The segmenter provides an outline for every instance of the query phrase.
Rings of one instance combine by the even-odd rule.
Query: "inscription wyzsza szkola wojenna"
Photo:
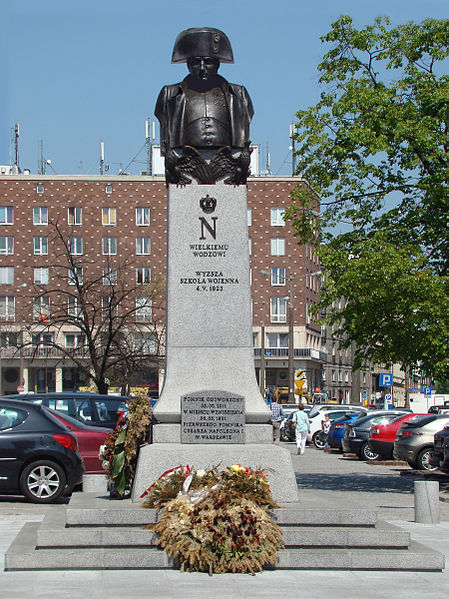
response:
[[[182,442],[210,442],[245,443],[245,421],[244,398],[228,396],[208,396],[183,396],[182,401]]]
[[[180,285],[196,285],[196,291],[223,291],[225,285],[235,285],[239,284],[238,278],[232,277],[225,277],[222,271],[196,271],[194,276],[190,277],[180,277]]]

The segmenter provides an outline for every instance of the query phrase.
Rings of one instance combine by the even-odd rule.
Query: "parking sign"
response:
[[[379,384],[382,387],[389,387],[393,386],[393,374],[391,373],[380,373]]]

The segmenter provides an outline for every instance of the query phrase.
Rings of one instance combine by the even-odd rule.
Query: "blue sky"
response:
[[[325,49],[319,38],[341,14],[350,14],[358,27],[368,24],[379,14],[388,14],[394,25],[427,17],[448,18],[449,0],[318,0],[314,2],[301,0],[172,0],[168,2],[148,0],[129,0],[125,3],[112,0],[45,1],[25,0],[3,0],[0,36],[0,164],[9,164],[10,130],[16,121],[20,123],[20,166],[37,173],[38,141],[43,139],[44,155],[52,160],[52,166],[58,174],[97,174],[101,138],[105,144],[105,158],[110,167],[110,174],[116,174],[120,166],[126,167],[144,144],[145,119],[152,116],[159,89],[164,85],[181,80],[186,75],[186,66],[170,64],[173,44],[177,34],[188,27],[208,26],[220,28],[231,38],[236,64],[221,66],[220,73],[230,81],[245,85],[250,93],[256,111],[251,132],[252,142],[262,145],[261,166],[265,166],[266,146],[268,142],[273,174],[291,175],[288,131],[296,110],[314,104],[319,96],[317,66]],[[130,165],[127,172],[135,174],[145,169],[145,155],[142,151],[137,160]]]

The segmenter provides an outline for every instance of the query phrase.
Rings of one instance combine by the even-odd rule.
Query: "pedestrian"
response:
[[[324,419],[321,424],[322,428],[323,435],[323,439],[325,443],[325,447],[327,448],[329,447],[328,442],[328,435],[330,430],[331,424],[331,422],[330,417],[328,413],[326,413]]]
[[[276,397],[272,402],[271,407],[271,418],[273,430],[273,442],[279,446],[280,440],[280,426],[285,417],[285,414],[283,410],[281,405],[277,403]]]
[[[310,429],[309,420],[307,415],[304,411],[304,404],[299,404],[297,409],[294,414],[292,419],[295,426],[296,439],[297,449],[297,454],[300,455],[305,452],[305,447],[308,431],[310,434]]]

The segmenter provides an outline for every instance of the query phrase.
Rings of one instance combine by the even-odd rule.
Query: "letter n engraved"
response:
[[[208,231],[214,240],[216,239],[216,222],[218,218],[219,217],[211,217],[213,222],[213,225],[210,224],[205,217],[199,217],[199,219],[201,223],[201,235],[200,240],[204,240],[206,239],[205,234],[205,228]]]

